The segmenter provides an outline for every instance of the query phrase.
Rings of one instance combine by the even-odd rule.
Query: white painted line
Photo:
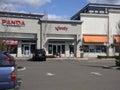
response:
[[[55,74],[48,72],[50,73],[46,73],[47,76],[55,76]]]
[[[24,67],[22,68],[17,70],[17,71],[21,71],[26,70],[26,67]]]
[[[98,72],[91,72],[91,74],[99,76],[102,76],[102,74]]]

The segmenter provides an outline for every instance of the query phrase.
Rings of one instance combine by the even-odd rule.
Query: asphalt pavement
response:
[[[43,61],[43,62],[36,61],[22,60],[21,59],[16,61],[17,65],[20,66],[25,67],[25,69],[18,71],[18,75],[20,83],[20,90],[120,90],[120,84],[119,86],[120,81],[120,77],[119,79],[120,74],[120,70],[119,68],[115,68],[115,64],[114,60],[106,59],[108,60],[102,59],[103,60],[95,59],[84,59],[86,60],[78,59],[47,59],[47,61]],[[108,68],[108,66],[111,67],[113,68]]]

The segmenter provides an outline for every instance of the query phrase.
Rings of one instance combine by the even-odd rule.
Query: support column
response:
[[[114,56],[114,48],[113,48],[110,46],[108,50],[109,57],[110,56]]]
[[[17,57],[22,57],[22,45],[21,41],[18,42],[17,51]]]
[[[37,49],[40,49],[40,32],[38,32],[37,35]]]
[[[76,45],[76,57],[80,57],[80,35],[77,35],[76,42],[75,47]]]

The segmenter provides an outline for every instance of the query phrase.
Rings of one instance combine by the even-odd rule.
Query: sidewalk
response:
[[[65,57],[61,58],[46,58],[46,60],[116,60],[113,58],[108,58],[106,59],[107,58],[100,59],[93,57],[91,57],[87,58],[89,57],[84,58],[80,58],[72,57]],[[31,57],[15,57],[15,60],[27,60],[31,59]]]

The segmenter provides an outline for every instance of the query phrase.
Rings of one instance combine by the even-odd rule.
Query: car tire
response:
[[[46,58],[44,58],[44,61],[46,61]]]
[[[35,61],[35,57],[32,57],[32,60]]]

